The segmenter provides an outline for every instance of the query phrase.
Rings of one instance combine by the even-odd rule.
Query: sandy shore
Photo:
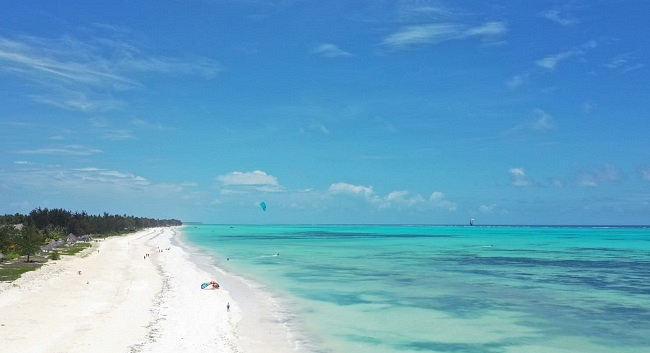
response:
[[[48,353],[69,352],[223,352],[289,352],[297,351],[281,322],[274,321],[268,302],[255,295],[255,289],[245,282],[214,269],[201,268],[191,261],[191,254],[176,241],[178,228],[155,228],[120,237],[112,237],[96,243],[84,256],[65,257],[61,260],[50,262],[38,270],[26,274],[15,282],[0,284],[0,352]],[[217,280],[222,286],[217,290],[200,290],[200,284],[211,279]]]

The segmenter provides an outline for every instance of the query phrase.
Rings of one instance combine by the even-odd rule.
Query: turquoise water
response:
[[[475,353],[534,352],[650,352],[650,228],[397,226],[247,226],[201,225],[183,228],[187,241],[211,253],[217,266],[264,285],[285,298],[287,314],[311,343],[304,351],[331,352],[455,352]]]

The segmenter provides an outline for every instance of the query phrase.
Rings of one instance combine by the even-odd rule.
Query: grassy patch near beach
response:
[[[78,242],[70,246],[60,249],[60,254],[63,255],[74,255],[80,252],[85,249],[92,247],[92,244],[88,242]]]
[[[44,259],[43,261],[33,261],[28,263],[23,261],[15,261],[8,263],[4,263],[0,264],[0,281],[5,281],[10,282],[15,280],[19,278],[23,273],[35,270],[41,267],[47,260]]]
[[[20,257],[4,263],[0,263],[0,282],[11,282],[19,278],[24,273],[35,270],[39,268],[48,261],[48,258],[43,256],[31,256],[30,262],[26,262],[26,257]],[[57,249],[60,255],[72,256],[77,254],[85,249],[92,247],[92,244],[87,242],[79,242],[65,248]]]

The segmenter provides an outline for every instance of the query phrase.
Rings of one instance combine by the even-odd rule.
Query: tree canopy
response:
[[[166,226],[178,226],[183,224],[180,220],[172,219],[158,219],[121,215],[112,215],[105,212],[101,215],[90,215],[84,211],[78,212],[73,212],[62,209],[37,208],[33,210],[27,215],[16,214],[0,216],[0,224],[14,225],[17,224],[34,225],[38,230],[45,231],[49,226],[51,230],[57,227],[61,230],[66,230],[66,234],[71,233],[78,235],[89,234],[103,234],[128,231],[151,227]]]
[[[35,255],[40,251],[40,248],[44,240],[42,233],[33,225],[29,225],[23,229],[21,235],[17,238],[20,254],[27,257],[27,262],[31,261],[30,260],[30,256]]]
[[[73,212],[61,209],[36,208],[26,215],[17,213],[12,215],[8,214],[0,216],[0,253],[12,252],[27,256],[29,262],[29,256],[36,254],[45,241],[65,238],[69,232],[78,236],[91,234],[96,235],[105,235],[131,232],[146,228],[166,226],[181,226],[182,221],[174,219],[158,219],[121,215],[112,215],[105,212],[101,215],[90,215],[84,211],[80,212]]]

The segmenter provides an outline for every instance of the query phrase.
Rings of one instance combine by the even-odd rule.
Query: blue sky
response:
[[[37,207],[60,208],[97,214],[104,212],[215,223],[397,223],[464,224],[472,217],[480,224],[650,224],[650,80],[647,62],[650,58],[650,1],[297,1],[216,0],[72,1],[61,2],[24,0],[0,3],[0,213],[25,213]],[[264,213],[258,205],[262,200],[269,206]]]

